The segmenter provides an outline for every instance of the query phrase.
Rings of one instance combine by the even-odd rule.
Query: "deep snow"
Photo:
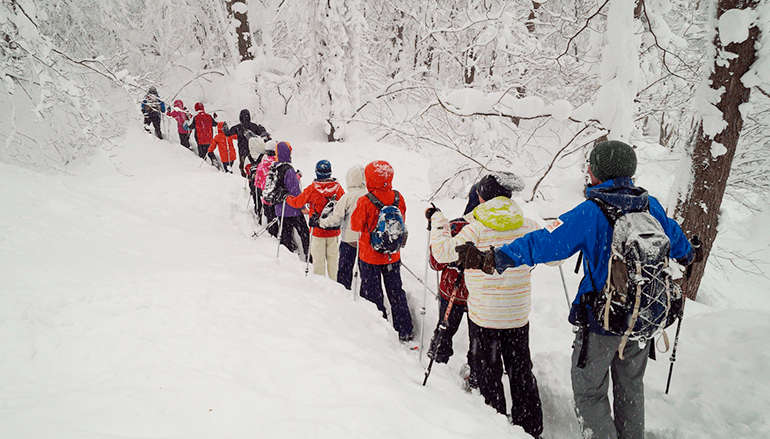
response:
[[[269,237],[251,238],[256,229],[242,177],[217,172],[179,145],[174,132],[171,141],[159,141],[132,127],[119,147],[104,150],[52,177],[0,163],[0,408],[0,438],[395,438],[494,438],[529,437],[485,405],[480,395],[463,393],[458,375],[468,345],[465,327],[455,338],[455,354],[448,365],[434,365],[427,387],[421,386],[427,359],[402,347],[389,323],[380,317],[374,306],[327,279],[304,273],[304,262],[283,249],[276,259],[276,241]],[[770,330],[768,279],[726,269],[710,271],[702,289],[703,303],[688,301],[670,394],[664,395],[669,354],[659,354],[646,373],[648,438],[770,438],[770,359],[763,339]],[[309,184],[316,160],[329,159],[339,180],[350,166],[384,158],[395,167],[394,186],[405,195],[410,236],[403,263],[422,278],[425,274],[426,226],[422,211],[427,207],[429,156],[360,138],[333,145],[316,141],[302,128],[274,133],[275,137],[293,143],[295,166],[304,171],[303,186]],[[569,372],[572,332],[566,320],[567,304],[558,268],[539,266],[533,271],[533,309],[531,317],[531,350],[545,412],[545,438],[579,438],[571,403]],[[401,270],[417,330],[425,291],[411,274]],[[725,236],[732,248],[753,249],[750,231]],[[578,282],[574,257],[562,265],[571,298]],[[425,345],[437,321],[437,304],[428,293]],[[647,176],[644,184],[664,202],[669,181]],[[525,212],[559,212],[581,201],[573,195],[569,205],[525,205]],[[465,200],[434,200],[449,215],[461,213]],[[766,227],[758,220],[754,238],[766,243]],[[745,225],[750,220],[733,215],[732,225]],[[429,284],[435,290],[435,274],[429,273]]]

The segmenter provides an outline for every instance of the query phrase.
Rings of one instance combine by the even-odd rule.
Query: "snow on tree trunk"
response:
[[[698,109],[700,118],[696,127],[696,133],[691,142],[691,172],[687,192],[679,199],[676,210],[676,217],[682,222],[682,228],[687,236],[698,234],[702,240],[704,261],[695,265],[686,287],[688,297],[695,299],[705,268],[705,263],[716,237],[720,209],[744,119],[740,107],[749,100],[750,91],[741,80],[757,58],[755,45],[760,33],[752,17],[760,0],[718,0],[711,8],[716,10],[712,15],[714,36],[709,56],[711,64],[708,80],[700,87]]]
[[[242,61],[254,59],[251,50],[252,42],[250,28],[248,18],[248,8],[245,0],[227,0],[226,3],[230,25],[227,30],[234,33],[237,42],[238,54],[238,60]]]
[[[329,142],[342,140],[344,136],[344,119],[352,114],[352,103],[357,100],[358,91],[353,89],[358,86],[359,78],[359,46],[358,35],[364,20],[358,11],[358,0],[327,0],[318,3],[316,11],[316,42],[318,65],[321,86],[320,91],[321,107],[325,114],[327,138]]]
[[[641,31],[639,22],[634,19],[635,0],[611,0],[607,15],[607,29],[605,33],[600,76],[602,85],[596,95],[593,118],[599,120],[603,127],[609,131],[608,138],[629,142],[635,127],[633,118],[635,98],[637,94],[640,75],[640,65],[638,52]]]

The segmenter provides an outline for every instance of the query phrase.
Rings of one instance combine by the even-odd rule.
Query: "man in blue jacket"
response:
[[[459,259],[468,268],[479,268],[490,274],[494,271],[501,273],[507,268],[565,259],[582,250],[584,275],[570,310],[569,322],[580,327],[573,346],[571,374],[576,413],[585,438],[606,439],[644,439],[644,398],[643,377],[652,343],[643,348],[636,343],[630,343],[625,347],[623,359],[618,356],[619,337],[606,332],[586,310],[585,299],[588,292],[601,291],[607,280],[613,229],[602,210],[592,198],[618,208],[624,213],[647,210],[659,222],[670,241],[670,257],[685,265],[693,261],[693,249],[678,224],[667,216],[659,201],[647,193],[644,189],[634,186],[632,179],[637,167],[636,155],[632,147],[620,141],[605,141],[596,145],[590,154],[589,173],[591,184],[586,190],[587,200],[561,216],[546,228],[529,233],[499,248],[483,252],[467,244],[457,248]],[[611,411],[608,394],[610,373],[613,386],[613,406]],[[584,342],[587,348],[583,351],[585,366],[579,364]]]

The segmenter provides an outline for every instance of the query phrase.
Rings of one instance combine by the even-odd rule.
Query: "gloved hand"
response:
[[[495,269],[494,250],[492,249],[482,252],[471,242],[466,242],[466,243],[455,248],[458,254],[458,263],[465,269],[480,269],[485,273],[490,275],[494,273]]]
[[[425,216],[428,221],[431,221],[433,214],[440,211],[440,209],[436,207],[432,202],[430,207],[425,210]]]
[[[694,251],[694,258],[693,262],[703,262],[703,254],[702,243],[699,238],[699,235],[693,235],[690,241],[692,247]]]
[[[318,214],[313,214],[309,219],[308,221],[309,227],[314,228],[319,228],[320,226],[319,220],[320,221]]]

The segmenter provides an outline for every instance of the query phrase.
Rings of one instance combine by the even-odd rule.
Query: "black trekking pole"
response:
[[[682,290],[683,298],[681,310],[680,310],[672,353],[670,357],[670,365],[665,392],[667,395],[669,391],[674,364],[676,360],[676,354],[684,312],[684,308],[687,300],[686,289],[688,283],[692,272],[692,267],[695,262],[693,261],[687,268],[685,274],[685,279]],[[691,244],[695,250],[701,248],[701,242],[698,235],[694,235],[691,239]]]
[[[312,246],[313,234],[313,227],[310,227],[310,231],[309,242],[308,250],[306,256],[306,258],[305,277],[307,277],[309,272],[310,256],[310,247]]]
[[[426,371],[423,386],[426,385],[435,357],[442,342],[444,333],[448,328],[448,320],[456,297],[464,276],[464,270],[460,268],[456,279],[453,286],[452,292],[442,319],[436,327],[428,352],[428,357],[430,357],[430,361]]]

